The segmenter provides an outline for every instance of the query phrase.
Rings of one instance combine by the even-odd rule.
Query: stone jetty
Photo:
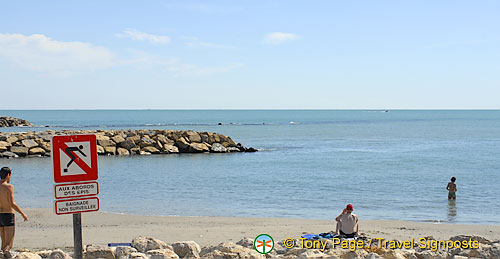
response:
[[[112,259],[145,258],[155,259],[174,258],[225,258],[229,259],[246,258],[359,258],[375,259],[377,258],[412,259],[440,258],[444,259],[489,258],[500,258],[500,240],[491,241],[479,236],[471,236],[461,235],[450,238],[450,241],[462,242],[471,240],[478,241],[478,248],[460,248],[446,249],[442,246],[436,249],[428,248],[419,248],[416,244],[414,248],[396,248],[392,249],[384,248],[379,248],[376,242],[366,247],[354,249],[350,247],[332,246],[332,240],[316,240],[316,243],[325,242],[326,246],[322,247],[318,245],[307,248],[301,247],[301,242],[297,238],[295,247],[285,247],[285,240],[275,243],[272,251],[265,255],[261,254],[254,249],[254,238],[244,238],[236,243],[230,242],[225,242],[215,246],[208,246],[202,247],[194,241],[181,241],[170,243],[151,237],[140,236],[133,239],[129,246],[109,247],[105,245],[90,244],[85,247],[84,258],[108,258]],[[16,258],[38,259],[45,258],[60,258],[68,259],[72,258],[72,252],[59,249],[53,250],[31,251],[22,248]]]
[[[15,157],[35,157],[50,156],[51,148],[51,138],[55,135],[66,135],[95,134],[97,139],[97,149],[98,155],[139,155],[162,154],[189,153],[218,153],[241,152],[257,152],[255,148],[248,148],[232,140],[231,137],[217,133],[173,130],[149,130],[70,130],[52,131],[54,130],[31,132],[18,132],[0,133],[0,157],[8,158]]]
[[[21,119],[17,118],[9,117],[0,117],[0,127],[15,127],[24,126],[29,127],[34,126],[34,125],[26,120]]]

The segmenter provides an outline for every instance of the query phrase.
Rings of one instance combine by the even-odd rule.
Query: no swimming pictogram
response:
[[[98,180],[96,135],[72,135],[70,136],[54,136],[52,139],[52,151],[54,174],[54,180],[56,183]]]

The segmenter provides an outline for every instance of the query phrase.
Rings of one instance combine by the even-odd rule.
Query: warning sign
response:
[[[55,185],[55,197],[56,199],[67,198],[71,198],[89,196],[97,195],[99,193],[98,184],[96,181],[92,182],[64,184]]]
[[[56,200],[55,205],[55,210],[57,215],[68,214],[80,213],[84,212],[99,211],[99,199],[96,197],[89,197],[87,198],[76,199],[68,200]]]
[[[70,136],[54,136],[52,139],[52,153],[54,173],[54,180],[56,183],[71,182],[98,180],[97,157],[97,150],[96,135],[72,135]]]

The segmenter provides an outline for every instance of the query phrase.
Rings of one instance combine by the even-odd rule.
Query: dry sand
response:
[[[313,220],[278,218],[247,218],[225,217],[183,217],[173,216],[165,217],[126,215],[98,212],[82,213],[83,239],[85,244],[106,244],[112,242],[124,242],[128,243],[135,237],[140,235],[154,237],[167,242],[193,240],[202,246],[211,245],[216,245],[222,242],[236,242],[245,237],[253,238],[259,234],[264,233],[270,234],[276,240],[282,240],[289,237],[297,238],[304,233],[318,233],[327,232],[335,229],[335,222],[326,220]],[[388,220],[362,220],[359,225],[360,232],[374,238],[379,238],[405,240],[411,237],[416,238],[431,236],[439,240],[444,240],[460,234],[473,235],[479,235],[491,240],[500,240],[500,226],[478,225],[441,224]],[[61,248],[66,250],[73,245],[72,215],[57,216],[51,209],[24,209],[30,218],[29,222],[23,222],[20,216],[16,215],[17,228],[14,249],[24,248],[34,250]]]

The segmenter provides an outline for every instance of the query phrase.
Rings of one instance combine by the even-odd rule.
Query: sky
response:
[[[423,0],[419,1],[367,1],[223,0],[202,1],[180,0],[121,1],[21,1],[0,1],[0,110],[15,109],[500,109],[500,0],[454,1]]]

